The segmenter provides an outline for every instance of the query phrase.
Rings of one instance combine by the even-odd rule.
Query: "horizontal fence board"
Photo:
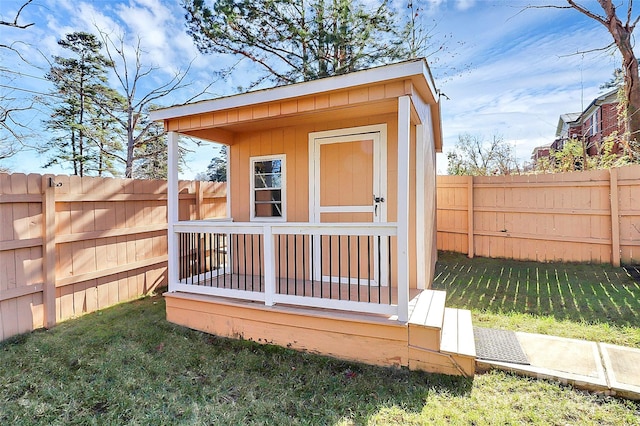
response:
[[[0,292],[0,301],[8,300],[9,299],[13,299],[32,294],[42,292],[44,287],[42,283],[41,283],[18,287]]]
[[[604,245],[611,245],[611,239],[586,238],[569,237],[563,236],[543,235],[505,232],[477,231],[473,231],[475,235],[501,238],[506,239],[535,240],[550,241],[567,242]]]
[[[167,194],[137,194],[133,193],[104,195],[96,194],[63,194],[56,197],[56,201],[63,202],[80,202],[84,203],[93,202],[114,202],[147,201],[167,201]],[[181,193],[178,197],[182,200],[196,200],[196,194],[190,193]],[[34,200],[39,201],[39,198],[31,196],[25,196],[24,200],[16,201],[5,201],[8,202],[19,202],[23,203],[28,202],[35,202],[26,200]],[[220,198],[224,199],[226,195],[203,195],[204,200],[216,199]],[[10,196],[14,197],[18,196]]]
[[[546,214],[559,215],[585,215],[592,216],[596,215],[603,216],[610,216],[610,210],[600,209],[564,209],[542,208],[528,208],[512,207],[514,208],[498,206],[496,207],[483,206],[481,207],[475,207],[473,211],[477,213],[486,212],[493,212],[513,214],[524,213]],[[463,209],[454,209],[458,211]]]
[[[0,194],[0,204],[17,203],[37,203],[41,202],[41,195],[37,194]]]
[[[56,237],[56,244],[65,243],[109,238],[121,236],[141,234],[163,231],[167,231],[167,225],[166,224],[162,224],[143,226],[139,226],[131,228],[123,228],[99,231],[90,231],[70,234],[62,235]]]
[[[39,246],[42,246],[43,242],[42,238],[32,238],[30,239],[21,239],[9,241],[0,241],[0,251],[4,251],[15,250],[23,248],[27,248]]]
[[[57,279],[55,286],[58,287],[62,287],[87,281],[103,278],[108,276],[156,265],[162,263],[166,263],[168,255],[165,255],[128,263],[127,264],[111,268],[98,270],[91,272],[78,274],[68,277]]]

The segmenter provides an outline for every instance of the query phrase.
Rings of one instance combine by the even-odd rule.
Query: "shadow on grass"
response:
[[[471,259],[462,254],[440,251],[433,288],[447,291],[447,304],[455,307],[499,313],[514,312],[554,317],[559,320],[583,321],[589,323],[606,322],[613,325],[637,327],[637,315],[640,310],[640,285],[631,278],[623,268],[617,268],[607,265],[573,264],[526,262],[501,259],[475,258]]]
[[[221,338],[189,330],[166,322],[164,318],[164,302],[159,296],[119,306],[60,325],[53,330],[21,336],[0,344],[0,407],[0,423],[48,424],[52,422],[94,423],[195,424],[334,424],[347,421],[362,425],[385,408],[400,407],[407,412],[420,413],[428,396],[433,394],[457,396],[469,395],[473,383],[468,379],[357,364],[290,350],[283,348]]]

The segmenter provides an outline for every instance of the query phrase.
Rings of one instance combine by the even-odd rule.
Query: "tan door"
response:
[[[311,166],[313,181],[310,186],[311,206],[310,221],[318,223],[362,223],[386,221],[385,192],[386,185],[381,178],[386,175],[386,163],[382,148],[386,146],[386,134],[381,126],[368,126],[362,128],[316,133],[310,137],[310,148],[313,162]],[[321,241],[316,241],[314,249],[316,270],[316,277],[321,277],[325,281],[375,284],[379,282],[378,256],[376,255],[380,241],[376,238],[324,236]],[[318,271],[320,260],[322,264],[322,272]]]

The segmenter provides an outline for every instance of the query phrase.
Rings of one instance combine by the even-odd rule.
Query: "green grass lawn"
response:
[[[596,341],[640,348],[640,284],[634,281],[623,269],[605,265],[542,263],[497,259],[479,258],[469,259],[460,253],[440,252],[433,288],[447,291],[447,306],[471,309],[475,326],[500,328]]]
[[[0,425],[57,424],[138,424],[142,425],[191,424],[241,425],[245,424],[382,425],[466,424],[540,424],[613,425],[640,424],[640,403],[579,391],[558,383],[524,378],[501,372],[491,372],[468,379],[356,364],[271,346],[219,338],[167,323],[164,318],[164,300],[156,295],[62,323],[51,330],[21,335],[0,344]],[[640,347],[640,325],[636,315],[640,312],[640,287],[619,268],[597,265],[563,265],[476,258],[471,260],[460,254],[441,253],[434,287],[448,291],[448,305],[472,309],[475,325],[576,337]]]
[[[242,425],[247,424],[379,425],[476,424],[639,424],[640,406],[636,403],[579,391],[559,384],[494,372],[476,376],[474,380],[356,364],[271,346],[219,338],[165,322],[163,298],[156,296],[115,307],[63,323],[51,330],[22,335],[0,344],[0,425],[52,424],[137,424],[141,425],[192,424]]]

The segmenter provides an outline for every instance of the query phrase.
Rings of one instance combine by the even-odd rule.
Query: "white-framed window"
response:
[[[250,157],[251,207],[251,221],[286,221],[286,154],[274,155],[254,157]]]

